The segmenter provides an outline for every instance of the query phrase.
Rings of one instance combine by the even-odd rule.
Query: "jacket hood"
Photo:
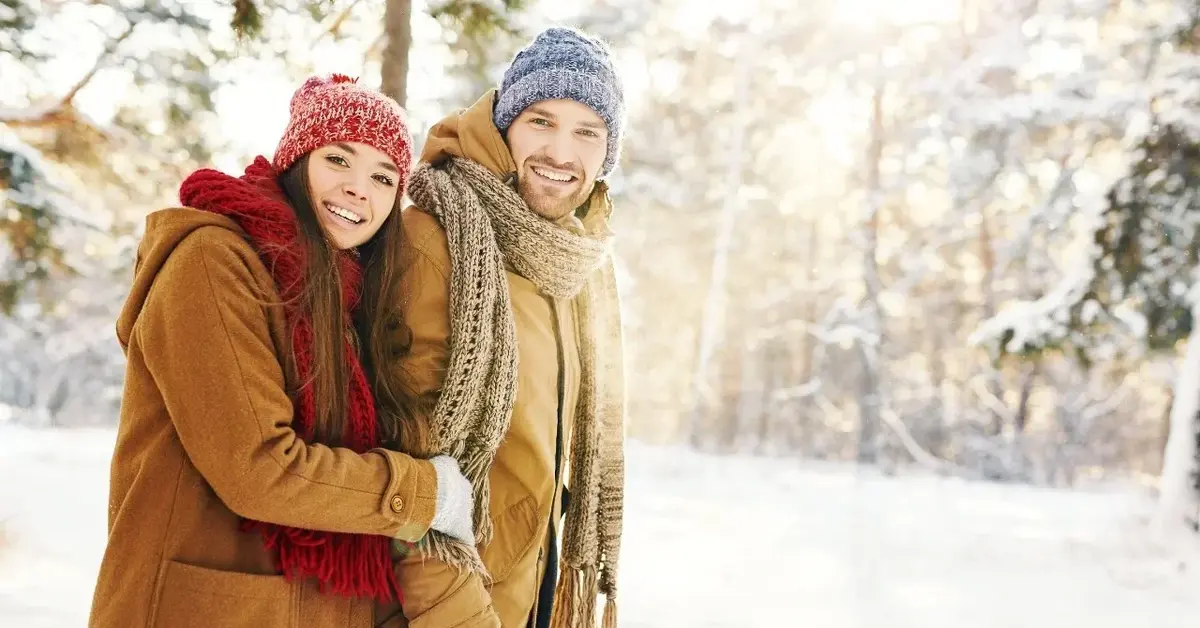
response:
[[[117,334],[122,347],[127,347],[131,332],[144,305],[152,285],[159,272],[176,247],[189,235],[202,228],[213,227],[231,230],[244,237],[244,231],[231,219],[211,212],[187,208],[173,208],[154,212],[147,217],[145,233],[138,247],[132,287],[117,319]]]
[[[436,166],[453,157],[468,159],[481,165],[511,185],[515,185],[517,167],[505,140],[493,122],[493,110],[495,105],[497,90],[492,88],[468,108],[460,110],[445,117],[431,128],[422,151],[421,160]],[[608,231],[607,221],[613,210],[605,181],[596,181],[590,199],[576,211],[574,224],[563,224],[566,228],[582,229],[589,232]]]
[[[503,180],[516,174],[516,166],[506,142],[492,121],[492,113],[495,100],[496,90],[492,88],[468,108],[452,113],[433,126],[424,145],[421,160],[438,166],[453,156],[468,159],[483,166]]]

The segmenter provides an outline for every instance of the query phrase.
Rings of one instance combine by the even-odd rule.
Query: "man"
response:
[[[472,106],[441,121],[431,131],[408,192],[416,205],[404,212],[404,225],[414,259],[406,275],[404,355],[398,363],[419,393],[437,397],[436,406],[420,419],[428,422],[432,450],[454,454],[475,487],[478,552],[434,533],[397,564],[406,617],[413,628],[500,626],[506,628],[592,626],[599,593],[605,594],[604,626],[616,626],[616,574],[621,526],[623,479],[623,378],[619,310],[609,250],[611,206],[604,179],[617,163],[624,113],[623,93],[606,45],[576,30],[551,27],[515,56],[501,83]]]

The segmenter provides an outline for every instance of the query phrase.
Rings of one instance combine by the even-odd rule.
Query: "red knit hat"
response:
[[[406,123],[406,113],[393,99],[379,92],[359,86],[353,78],[339,74],[328,76],[312,76],[293,95],[290,105],[290,120],[273,158],[273,166],[280,171],[286,170],[304,155],[318,148],[337,142],[359,142],[373,147],[389,156],[396,164],[400,172],[398,190],[405,190],[412,160],[412,139]]]

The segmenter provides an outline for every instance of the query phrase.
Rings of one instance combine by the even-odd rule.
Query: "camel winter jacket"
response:
[[[281,360],[289,339],[272,276],[237,225],[228,218],[200,210],[181,208],[152,213],[138,251],[133,287],[117,322],[117,334],[128,361],[117,440],[112,462],[108,520],[109,538],[96,585],[89,624],[93,628],[344,628],[366,628],[375,625],[373,602],[321,593],[313,580],[289,581],[274,572],[272,557],[259,534],[238,530],[243,518],[309,529],[382,535],[416,542],[428,531],[436,504],[436,475],[431,463],[381,449],[363,454],[301,441],[291,427],[295,382],[289,381]]]

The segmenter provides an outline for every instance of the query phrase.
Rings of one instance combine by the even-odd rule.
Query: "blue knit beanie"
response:
[[[510,125],[527,107],[542,100],[571,99],[590,107],[605,121],[608,131],[607,155],[600,172],[601,178],[610,173],[618,161],[621,135],[625,112],[622,87],[614,69],[608,48],[604,43],[579,31],[570,28],[554,27],[543,31],[530,44],[515,55],[503,78],[493,112],[493,122],[502,135],[506,133]]]

